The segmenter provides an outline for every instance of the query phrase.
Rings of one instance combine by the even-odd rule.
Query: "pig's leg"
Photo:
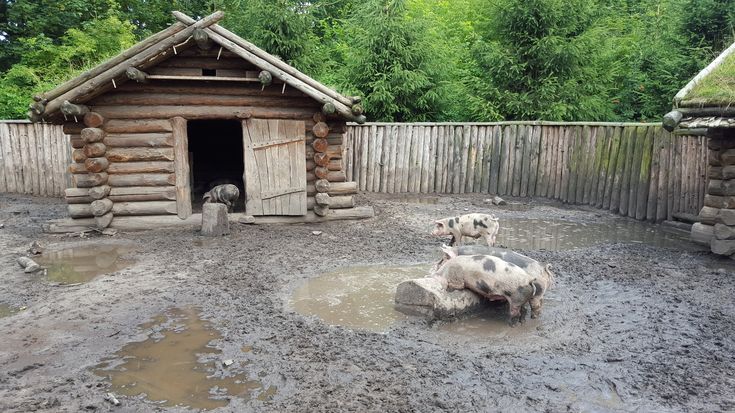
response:
[[[521,316],[521,306],[520,306],[516,303],[512,302],[512,300],[509,300],[509,324],[512,328],[516,325],[519,320]]]
[[[524,304],[520,306],[520,322],[522,323],[525,321],[526,317],[528,311],[525,304]]]
[[[494,236],[492,236],[489,234],[484,234],[483,237],[488,246],[493,247],[495,242]]]
[[[543,299],[542,297],[534,297],[528,302],[530,302],[531,310],[531,318],[534,319],[539,317],[541,313],[541,310]]]
[[[450,247],[454,246],[457,241],[454,235],[453,234],[451,239],[448,244]]]

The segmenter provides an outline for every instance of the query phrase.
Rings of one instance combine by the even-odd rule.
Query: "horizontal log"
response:
[[[331,159],[328,164],[327,167],[330,171],[338,171],[342,170],[342,164],[341,160],[337,159]],[[316,165],[312,158],[306,161],[306,170],[308,171],[312,171],[315,169]]]
[[[114,162],[109,165],[108,172],[112,174],[123,174],[146,173],[174,173],[174,162],[168,161],[151,161],[143,162]]]
[[[109,183],[112,187],[135,186],[156,186],[175,185],[175,174],[159,174],[148,173],[144,174],[117,174],[109,176]]]
[[[294,97],[301,98],[309,98],[307,95],[293,88],[287,87],[284,91],[281,85],[274,85],[263,88],[261,84],[251,83],[245,83],[234,86],[230,84],[222,83],[203,84],[198,82],[174,81],[161,82],[149,83],[145,85],[127,83],[117,89],[117,92],[149,94],[169,94],[173,95],[184,94],[200,94],[224,96],[230,95],[239,96],[277,97],[286,98]],[[91,102],[96,105],[96,99]]]
[[[101,185],[106,183],[108,179],[107,173],[97,173],[77,174],[73,175],[73,180],[76,187],[81,188],[90,188],[96,186]]]
[[[273,96],[243,95],[219,95],[214,90],[209,94],[205,88],[198,93],[187,94],[145,93],[118,93],[100,96],[95,100],[95,104],[101,106],[110,106],[131,105],[138,106],[193,105],[222,106],[252,106],[273,108],[274,107],[292,107],[313,108],[317,105],[315,101],[309,98],[303,97]]]
[[[83,148],[85,143],[84,142],[81,138],[80,135],[70,135],[69,137],[71,147],[77,149],[81,149]]]
[[[189,68],[206,69],[231,69],[256,70],[255,66],[240,58],[233,55],[230,57],[224,57],[224,50],[219,60],[205,57],[201,57],[198,55],[187,57],[182,53],[179,53],[179,57],[172,58],[164,61],[159,64],[158,67]]]
[[[332,209],[338,209],[351,208],[355,206],[354,197],[350,195],[344,196],[329,196],[329,207]],[[312,210],[314,205],[316,204],[315,197],[307,197],[307,209]]]
[[[343,195],[351,195],[357,193],[357,182],[335,182],[330,184],[327,192],[330,196]],[[317,192],[314,184],[307,184],[307,196],[314,196]]]
[[[312,113],[309,108],[288,108],[284,107],[274,108],[251,106],[187,106],[161,105],[159,106],[96,106],[95,110],[107,118],[124,119],[169,118],[180,116],[189,120],[204,119],[246,119],[252,117],[274,119],[309,119]]]
[[[719,154],[720,165],[735,165],[735,149],[729,149],[722,151]]]
[[[88,144],[91,143],[101,142],[105,138],[105,133],[102,129],[96,128],[85,128],[81,130],[80,136],[83,142]]]
[[[201,225],[201,214],[194,214],[183,220],[174,215],[132,216],[114,216],[110,227],[125,231],[149,230],[156,228],[176,228],[199,229]],[[326,217],[319,217],[309,210],[305,216],[259,216],[254,218],[254,225],[312,223],[332,221],[370,218],[374,216],[374,209],[369,206],[330,210]],[[44,226],[44,232],[63,233],[84,231],[96,225],[94,219],[66,219],[53,222]],[[245,216],[241,213],[227,214],[230,222],[237,222]]]
[[[93,217],[91,204],[67,204],[67,210],[70,217],[75,218],[82,218]]]
[[[697,243],[709,246],[712,238],[714,237],[714,228],[712,225],[708,225],[700,223],[696,223],[692,225],[690,236],[692,240]]]
[[[711,137],[707,140],[707,144],[709,149],[718,151],[723,150],[731,149],[735,148],[735,139],[721,138],[717,138]]]
[[[721,209],[724,208],[731,209],[735,209],[735,196],[719,196],[707,194],[704,198],[704,205],[710,207]]]
[[[77,163],[83,163],[87,158],[87,157],[82,149],[76,149],[72,151],[72,160]]]
[[[172,214],[176,214],[177,210],[175,201],[150,201],[148,202],[115,202],[112,208],[112,211],[115,216],[128,216],[149,215]]]
[[[724,196],[730,196],[735,195],[735,179],[722,180],[714,179],[710,179],[708,184],[708,188],[707,193],[711,195]]]
[[[84,163],[73,163],[69,165],[68,171],[72,174],[85,174],[88,172],[86,168]]]
[[[174,153],[172,148],[112,148],[106,152],[106,158],[112,162],[125,162],[148,161],[174,161]]]
[[[94,172],[94,173],[106,171],[109,165],[109,161],[103,157],[98,157],[96,158],[87,158],[84,164],[86,169],[90,172]]]
[[[714,225],[720,213],[720,209],[711,207],[705,206],[700,211],[698,216],[701,223],[709,225]]]
[[[92,204],[90,203],[96,200],[89,196],[75,196],[71,197],[69,196],[65,196],[65,200],[67,204]]]
[[[87,126],[82,123],[83,122],[65,122],[62,126],[62,130],[64,134],[71,135],[77,135],[81,134],[82,129],[83,129]]]
[[[143,133],[166,132],[171,132],[172,130],[171,122],[167,119],[151,119],[129,120],[110,119],[105,125],[105,131],[110,134],[115,133]]]
[[[329,171],[325,179],[330,182],[346,182],[346,175],[344,171]],[[306,175],[307,182],[312,181],[318,179],[313,171],[308,171]]]
[[[95,143],[85,144],[83,148],[84,154],[88,157],[100,157],[105,155],[106,151],[106,145],[102,143],[98,142],[99,143]]]
[[[342,149],[343,149],[341,145],[329,145],[324,153],[331,159],[342,159]],[[316,152],[311,146],[307,146],[305,150],[307,160],[308,159],[313,159]]]
[[[68,197],[81,197],[88,196],[88,193],[89,189],[87,188],[66,188],[65,191],[65,196]]]
[[[110,134],[105,138],[104,143],[110,147],[173,147],[173,138],[171,133],[133,133],[129,134]]]
[[[110,192],[109,197],[112,201],[117,202],[154,201],[176,200],[176,188],[173,186],[151,186],[149,187],[120,187],[112,188]]]

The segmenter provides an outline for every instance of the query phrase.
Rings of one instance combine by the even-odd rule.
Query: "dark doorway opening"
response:
[[[240,197],[233,208],[237,212],[244,212],[244,193],[243,174],[244,170],[242,128],[240,121],[232,120],[196,120],[187,122],[188,145],[189,151],[189,162],[191,174],[192,206],[194,212],[201,212],[202,196],[214,186],[228,183],[236,185],[240,191]]]

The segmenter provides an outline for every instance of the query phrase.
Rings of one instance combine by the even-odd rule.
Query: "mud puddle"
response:
[[[677,248],[692,251],[702,249],[685,236],[668,232],[652,225],[629,220],[624,220],[608,223],[584,223],[559,220],[552,220],[517,218],[500,218],[500,228],[497,239],[497,244],[513,249],[537,250],[542,249],[556,251],[587,247],[607,243],[642,243],[660,247]]]
[[[145,341],[127,344],[110,359],[97,366],[93,373],[109,378],[111,385],[111,392],[129,396],[144,395],[146,399],[162,406],[186,406],[197,409],[211,409],[228,406],[230,397],[255,398],[268,401],[277,391],[275,386],[265,387],[260,381],[248,379],[245,373],[237,370],[245,363],[236,361],[229,367],[223,367],[220,351],[210,346],[211,341],[221,339],[222,335],[206,321],[200,318],[199,309],[191,308],[171,309],[139,327],[150,334]]]
[[[0,318],[2,318],[10,316],[17,313],[20,309],[9,305],[0,303]]]
[[[47,269],[47,276],[50,281],[62,284],[73,284],[89,282],[99,275],[116,272],[132,265],[135,261],[131,259],[124,259],[120,256],[135,251],[135,246],[131,244],[97,244],[86,243],[63,249],[46,251],[40,256],[33,259]]]
[[[309,316],[317,316],[329,324],[378,332],[386,332],[395,322],[408,318],[394,308],[396,286],[401,282],[410,279],[421,278],[427,275],[430,265],[417,265],[415,266],[366,266],[345,268],[312,278],[296,289],[291,298],[290,304],[298,313]]]
[[[438,326],[437,330],[440,334],[469,339],[494,339],[501,340],[507,338],[517,338],[533,334],[542,323],[543,316],[538,319],[531,319],[527,317],[523,323],[520,323],[511,328],[508,322],[508,316],[507,303],[502,302],[498,303],[487,303],[488,308],[479,313],[455,321],[441,322]]]

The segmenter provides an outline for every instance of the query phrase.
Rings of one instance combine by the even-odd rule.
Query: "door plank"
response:
[[[258,173],[258,167],[256,158],[253,149],[253,138],[250,131],[254,131],[250,124],[250,119],[242,121],[243,141],[244,176],[243,178],[246,190],[246,210],[249,215],[263,215],[263,210],[262,206],[260,177]]]

